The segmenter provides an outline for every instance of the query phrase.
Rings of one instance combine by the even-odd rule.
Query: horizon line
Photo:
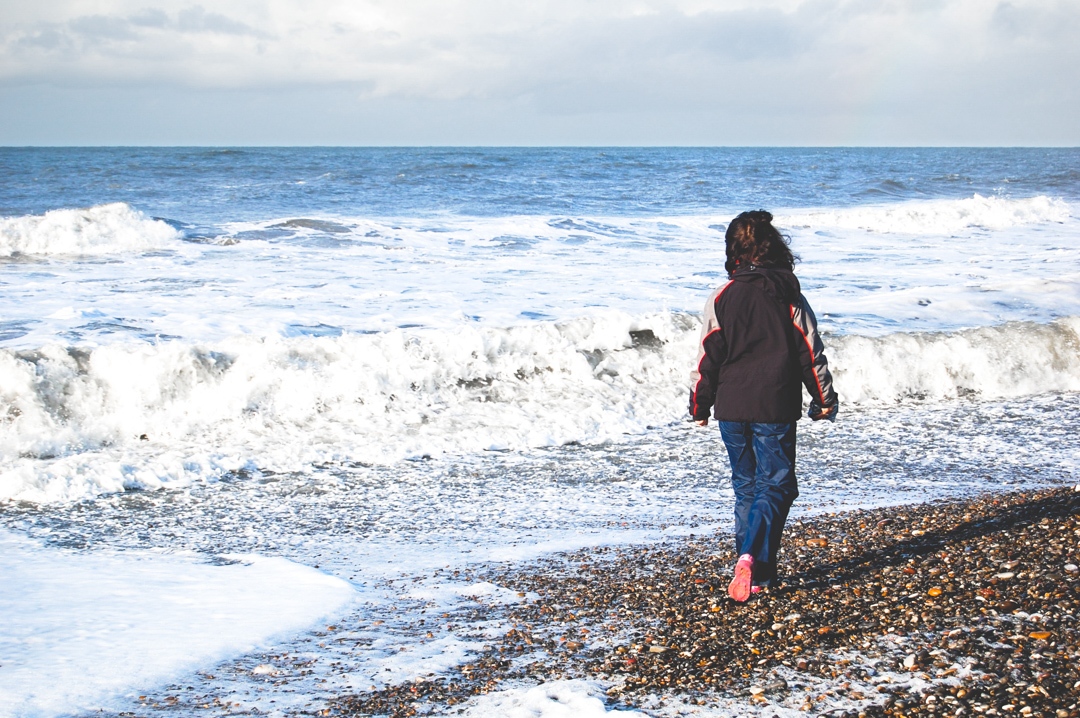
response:
[[[1028,149],[1058,150],[1080,149],[1080,145],[1054,145],[1002,144],[968,145],[936,144],[863,145],[763,144],[725,145],[661,144],[504,144],[369,144],[205,144],[58,144],[0,144],[1,150],[22,149],[462,149],[527,149],[532,150],[555,149],[789,149]]]

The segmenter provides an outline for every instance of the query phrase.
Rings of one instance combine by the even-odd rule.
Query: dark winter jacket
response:
[[[833,406],[836,397],[814,314],[802,294],[798,280],[789,269],[747,266],[737,269],[728,283],[714,291],[706,304],[697,365],[692,377],[689,411],[695,419],[706,419],[713,405],[716,420],[769,423],[797,422],[802,412],[801,384],[806,387],[813,401],[824,407]]]

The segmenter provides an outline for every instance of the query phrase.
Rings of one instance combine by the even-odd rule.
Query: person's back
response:
[[[801,414],[801,378],[791,317],[791,307],[800,302],[801,295],[798,281],[792,272],[784,268],[765,268],[749,265],[736,269],[731,280],[708,307],[714,313],[716,326],[723,328],[724,360],[718,369],[714,402],[716,419],[721,421],[784,422],[796,421]]]

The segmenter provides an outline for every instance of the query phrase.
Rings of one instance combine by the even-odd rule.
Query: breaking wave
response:
[[[95,255],[149,250],[163,247],[180,236],[176,230],[164,221],[148,218],[125,203],[114,203],[82,209],[60,209],[47,212],[43,215],[14,217],[0,219],[0,256],[29,255]]]
[[[945,400],[966,397],[989,399],[1006,399],[1045,393],[1080,391],[1080,317],[1070,317],[1043,324],[1022,322],[950,332],[930,333],[899,333],[873,338],[851,335],[833,338],[827,345],[838,389],[844,402],[859,405],[880,405],[912,400]]]
[[[891,205],[858,207],[849,209],[815,211],[778,217],[776,222],[782,226],[816,229],[861,229],[872,232],[922,235],[960,232],[972,229],[1000,230],[1015,227],[1067,221],[1070,217],[1070,205],[1062,200],[1043,196],[1022,199],[976,196],[959,200],[910,201]]]
[[[150,488],[210,479],[232,470],[304,471],[321,462],[390,463],[405,459],[524,449],[570,443],[616,442],[683,418],[700,320],[689,314],[659,313],[637,317],[613,313],[561,323],[538,323],[505,329],[469,325],[457,330],[407,330],[326,337],[240,337],[206,346],[177,342],[109,345],[87,350],[53,345],[27,352],[0,350],[0,496],[46,501],[135,487]],[[901,405],[905,402],[964,398],[997,400],[1042,393],[1080,391],[1080,318],[1072,317],[1045,324],[1019,323],[947,333],[901,333],[875,338],[851,335],[826,338],[840,399],[849,407]]]
[[[325,461],[391,462],[411,458],[617,439],[670,419],[683,396],[693,317],[665,313],[639,318],[614,314],[557,324],[541,323],[507,329],[467,326],[455,331],[422,330],[320,337],[241,337],[200,347],[179,341],[159,344],[115,344],[87,350],[53,345],[30,352],[0,351],[0,457],[0,497],[64,498],[83,493],[172,484],[246,467],[278,471],[300,470]]]

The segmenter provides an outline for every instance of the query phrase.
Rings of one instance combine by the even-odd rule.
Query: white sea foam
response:
[[[110,345],[86,351],[51,345],[34,352],[0,351],[0,496],[43,501],[62,500],[105,491],[187,484],[240,469],[299,471],[323,461],[389,463],[410,458],[625,440],[683,416],[699,321],[689,314],[660,313],[639,317],[610,313],[562,323],[540,323],[503,329],[469,326],[456,331],[429,330],[332,337],[264,338],[242,337],[205,347],[179,342]],[[842,401],[856,406],[959,398],[1002,399],[1055,391],[1080,391],[1080,317],[1043,324],[1019,322],[952,333],[897,333],[880,337],[830,337],[827,348]]]
[[[125,203],[113,203],[82,209],[57,209],[38,216],[25,216],[0,219],[0,256],[27,255],[95,255],[149,250],[166,246],[179,237],[179,233],[165,222],[148,218]]]
[[[526,688],[515,688],[497,692],[475,698],[466,706],[464,714],[465,718],[601,718],[605,716],[643,717],[647,714],[633,710],[607,710],[603,701],[604,688],[599,682],[582,679],[555,681]]]
[[[970,199],[913,201],[877,206],[863,206],[847,209],[831,209],[779,216],[775,219],[779,226],[816,229],[859,229],[881,233],[898,233],[918,235],[941,235],[978,229],[997,230],[1049,223],[1062,223],[1070,218],[1070,206],[1062,200],[1044,196],[1016,199],[975,195]]]
[[[116,704],[124,693],[147,689],[173,676],[207,666],[275,639],[285,639],[349,604],[357,595],[349,583],[281,558],[239,557],[231,565],[210,565],[199,555],[165,555],[150,551],[111,551],[88,553],[50,548],[0,529],[0,612],[5,618],[0,644],[3,666],[0,676],[0,718],[33,718],[89,712]]]
[[[330,459],[383,462],[412,457],[618,439],[670,418],[673,407],[682,404],[690,333],[681,324],[693,324],[685,315],[659,314],[637,319],[615,313],[561,324],[541,323],[508,329],[469,327],[458,330],[292,338],[242,338],[202,347],[181,343],[110,345],[83,352],[54,345],[29,353],[0,352],[1,453],[0,495],[58,499],[94,490],[117,490],[127,486],[154,487],[255,464],[283,472]],[[634,333],[652,346],[633,348]]]
[[[231,243],[172,241],[169,252],[128,252],[104,262],[51,261],[46,273],[34,262],[5,262],[7,289],[0,298],[0,342],[10,348],[35,349],[52,342],[87,346],[172,336],[193,343],[216,343],[238,335],[296,336],[378,331],[414,326],[451,330],[465,323],[501,328],[538,321],[569,321],[602,307],[636,315],[659,311],[697,312],[710,290],[724,279],[722,226],[731,216],[697,215],[665,218],[512,216],[492,217],[273,219],[216,229]],[[936,220],[919,215],[929,204],[907,202],[889,207],[842,210],[887,228],[893,214],[923,217],[918,237],[829,225],[786,226],[803,261],[797,269],[811,302],[835,330],[866,335],[902,330],[943,331],[1022,320],[1045,321],[1080,313],[1080,221],[1071,215],[1064,224],[1042,222],[991,231],[972,227],[951,233],[947,211]],[[986,199],[994,207],[1050,206],[1043,219],[1057,211],[1060,203],[1042,198],[1015,200]],[[169,231],[167,225],[141,220]]]
[[[999,326],[977,328],[951,333],[899,333],[874,338],[849,335],[833,338],[828,352],[835,370],[837,385],[844,401],[854,404],[885,404],[914,399],[941,400],[967,396],[989,399],[1005,399],[1051,392],[1080,391],[1080,317],[1071,317],[1046,324],[1017,322]]]

